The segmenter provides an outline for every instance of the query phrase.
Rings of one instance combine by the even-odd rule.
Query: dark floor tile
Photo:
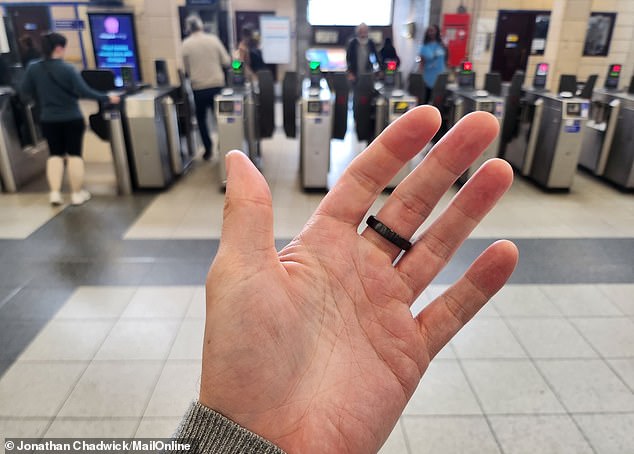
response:
[[[40,288],[74,288],[81,285],[139,285],[142,281],[144,276],[150,271],[152,263],[99,262],[88,261],[84,262],[52,262],[48,264],[38,264],[39,271],[29,286]]]
[[[19,288],[13,287],[0,287],[0,311],[2,307],[10,298],[10,297],[19,291]]]
[[[16,321],[0,320],[0,347],[0,361],[13,361],[17,359],[21,353],[31,342],[43,327],[47,324],[48,320],[43,320],[25,321]]]
[[[20,287],[26,284],[34,277],[38,270],[29,262],[15,256],[10,257],[5,257],[0,260],[0,287]]]
[[[27,320],[50,320],[61,307],[70,297],[72,293],[72,289],[40,288],[22,288],[19,292],[15,293],[0,309],[0,320],[8,321]]]
[[[163,247],[161,251],[161,257],[172,259],[180,259],[202,261],[207,261],[211,262],[215,256],[217,252],[219,244],[219,240],[168,240],[163,242]]]
[[[149,272],[144,278],[141,285],[203,285],[210,265],[210,261],[161,261],[154,264]]]

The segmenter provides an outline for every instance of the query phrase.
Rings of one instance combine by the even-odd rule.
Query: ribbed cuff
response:
[[[187,453],[208,454],[285,454],[283,450],[256,434],[237,424],[219,413],[196,402],[192,402],[190,407],[173,438],[185,442],[192,442],[193,450]],[[171,451],[185,454],[187,451]]]

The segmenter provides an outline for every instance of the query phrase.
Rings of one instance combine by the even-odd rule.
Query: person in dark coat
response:
[[[349,43],[347,47],[346,56],[348,77],[351,82],[355,82],[360,74],[373,72],[376,64],[380,66],[381,62],[374,43],[369,37],[369,28],[366,23],[361,23],[356,30],[356,35]]]
[[[400,67],[400,59],[393,45],[391,38],[385,38],[384,44],[380,52],[380,55],[382,64],[381,66],[384,71],[387,65],[385,61],[392,60],[396,61],[397,68]]]

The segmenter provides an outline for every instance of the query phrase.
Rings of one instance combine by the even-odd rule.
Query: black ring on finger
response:
[[[372,215],[367,218],[366,224],[384,238],[393,244],[401,249],[406,251],[410,249],[412,245],[412,243],[399,235],[376,218],[376,217]]]

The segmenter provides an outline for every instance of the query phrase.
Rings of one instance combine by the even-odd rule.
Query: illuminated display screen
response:
[[[403,114],[409,110],[409,103],[404,101],[398,101],[393,103],[393,106],[392,110],[394,114]]]
[[[389,71],[396,71],[397,67],[397,62],[394,60],[387,60],[386,64],[388,72]]]
[[[96,65],[99,68],[112,70],[115,74],[115,82],[118,87],[124,86],[124,81],[121,72],[122,67],[131,67],[136,81],[140,81],[141,77],[134,24],[134,16],[130,13],[88,13],[89,20]]]
[[[220,113],[233,113],[234,111],[234,102],[232,101],[219,101],[219,104],[218,109]]]
[[[307,111],[310,113],[321,113],[322,110],[320,101],[309,101],[307,105]]]
[[[566,111],[567,115],[574,116],[580,116],[581,112],[581,104],[577,103],[568,103],[566,107]]]
[[[537,66],[536,75],[540,76],[544,76],[547,75],[549,67],[550,66],[546,63],[541,63]]]
[[[387,26],[392,24],[392,0],[373,0],[371,3],[366,0],[308,0],[307,14],[308,22],[312,25],[356,26],[363,22],[367,23],[370,26]]]
[[[473,70],[473,66],[472,62],[467,62],[469,61],[462,63],[462,72],[465,74],[471,73]]]
[[[616,65],[611,65],[610,68],[609,73],[610,77],[619,77],[621,72],[622,66],[618,64],[614,64]]]

